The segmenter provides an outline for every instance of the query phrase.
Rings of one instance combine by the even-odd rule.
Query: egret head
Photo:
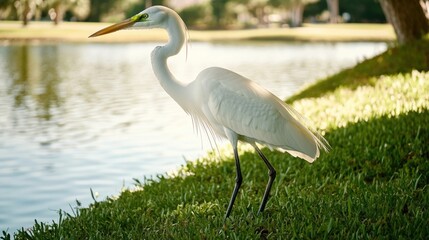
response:
[[[135,15],[130,18],[102,29],[89,36],[90,37],[95,37],[114,32],[119,30],[126,29],[139,29],[162,28],[166,28],[168,23],[168,19],[174,12],[168,8],[161,6],[155,6],[148,8],[141,12]]]

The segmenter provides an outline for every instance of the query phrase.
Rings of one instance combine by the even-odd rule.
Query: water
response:
[[[118,194],[123,187],[132,187],[134,177],[139,179],[175,170],[187,159],[195,159],[211,147],[193,132],[191,120],[158,84],[151,69],[150,52],[156,44],[29,44],[0,46],[0,230],[14,231],[21,227],[30,227],[35,219],[46,222],[58,219],[57,209],[69,211],[77,199],[87,206],[91,201],[90,188],[99,195],[97,199],[101,200],[108,196]],[[288,97],[304,85],[355,64],[386,49],[386,43],[245,43],[229,44],[191,43],[187,58],[184,52],[169,62],[170,67],[179,79],[191,82],[204,67],[217,66],[228,68],[252,79],[282,98]]]

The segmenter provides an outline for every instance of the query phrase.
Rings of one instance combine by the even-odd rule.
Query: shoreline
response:
[[[392,27],[388,24],[304,24],[303,27],[295,28],[278,28],[231,30],[189,30],[190,42],[257,41],[292,41],[315,42],[386,42],[395,41],[396,38]],[[16,21],[12,22],[6,21],[0,21],[0,45],[11,44],[18,42],[61,42],[84,43],[120,43],[143,42],[154,42],[167,41],[168,37],[165,31],[160,29],[154,29],[142,32],[140,31],[119,31],[114,34],[104,36],[96,38],[88,38],[89,35],[98,30],[109,25],[108,23],[64,22],[55,27],[51,22],[30,22],[28,26],[23,27],[21,22]]]

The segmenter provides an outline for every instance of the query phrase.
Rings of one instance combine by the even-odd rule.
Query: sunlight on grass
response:
[[[367,121],[371,119],[385,115],[389,117],[395,117],[402,113],[413,111],[419,112],[423,109],[429,109],[429,73],[425,72],[412,71],[411,73],[386,76],[382,76],[377,79],[373,77],[370,81],[375,81],[375,86],[363,85],[354,90],[344,87],[340,87],[334,92],[317,99],[303,99],[295,103],[294,106],[299,112],[303,112],[310,119],[318,123],[320,129],[324,131],[347,126],[348,123],[355,123],[359,121]]]

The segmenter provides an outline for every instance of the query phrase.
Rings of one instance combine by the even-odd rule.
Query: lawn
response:
[[[249,40],[276,40],[281,41],[288,40],[311,41],[393,41],[395,38],[394,32],[391,26],[387,24],[337,24],[333,25],[327,24],[307,24],[300,28],[282,28],[220,31],[200,31],[190,30],[189,34],[192,41],[226,41]],[[26,27],[22,27],[21,22],[6,22],[4,21],[0,23],[0,42],[19,41],[60,41],[83,42],[142,42],[165,41],[167,37],[166,33],[161,30],[139,31],[121,31],[113,35],[109,35],[98,38],[88,39],[89,35],[109,24],[103,23],[87,23],[65,22],[55,27],[51,22],[32,22]]]
[[[72,211],[60,211],[59,220],[51,223],[36,222],[32,229],[23,229],[13,234],[15,239],[236,239],[426,239],[429,234],[429,106],[429,40],[421,40],[409,45],[390,48],[384,53],[318,82],[287,100],[295,108],[311,120],[316,128],[322,132],[333,148],[329,153],[322,153],[320,159],[311,164],[286,154],[262,149],[278,172],[265,213],[258,215],[257,212],[268,176],[264,164],[255,153],[247,149],[240,151],[244,181],[230,218],[224,220],[224,215],[234,183],[235,174],[234,161],[231,153],[225,152],[220,157],[210,152],[206,158],[188,162],[173,174],[152,179],[136,180],[136,187],[104,201],[96,201],[88,207],[79,205]],[[3,238],[10,238],[12,234],[3,232]]]

